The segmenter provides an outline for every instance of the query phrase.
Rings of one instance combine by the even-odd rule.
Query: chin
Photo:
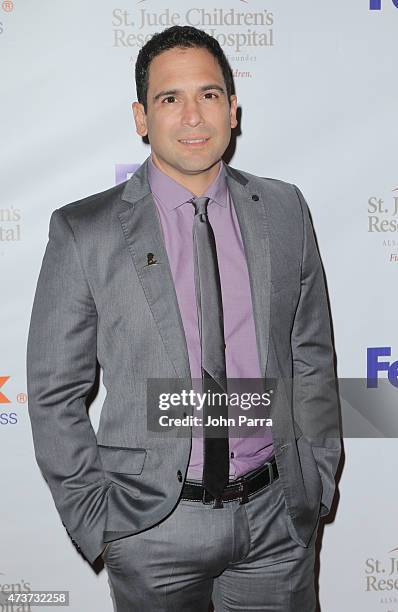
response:
[[[204,171],[208,169],[218,162],[220,158],[219,157],[215,159],[201,159],[193,160],[186,161],[188,160],[183,160],[180,167],[187,171],[197,172]]]

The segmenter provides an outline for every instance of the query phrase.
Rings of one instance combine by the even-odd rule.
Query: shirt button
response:
[[[257,194],[253,194],[252,196],[252,200],[254,201],[258,201],[259,200],[259,196]]]
[[[230,457],[233,458],[234,458],[234,452],[231,452]]]
[[[179,482],[182,482],[182,473],[179,469],[177,472],[177,477]]]

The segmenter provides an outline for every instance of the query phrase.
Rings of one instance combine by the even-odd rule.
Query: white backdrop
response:
[[[73,547],[57,514],[48,489],[35,463],[27,408],[25,366],[26,341],[33,296],[47,239],[49,218],[55,208],[115,185],[117,167],[142,163],[150,151],[135,133],[130,103],[135,100],[134,63],[144,38],[174,23],[196,25],[219,38],[234,70],[237,97],[242,110],[241,131],[231,165],[255,174],[287,180],[299,185],[310,206],[328,282],[334,326],[339,377],[365,378],[367,347],[391,347],[390,363],[398,359],[396,319],[398,247],[394,196],[398,198],[397,141],[397,80],[398,2],[381,0],[379,9],[370,10],[370,0],[330,1],[247,0],[196,4],[174,0],[167,10],[159,0],[137,0],[116,4],[109,0],[20,2],[0,4],[1,137],[0,264],[1,273],[0,412],[1,492],[0,531],[0,585],[15,583],[35,589],[69,589],[72,612],[112,610],[105,570],[97,576]],[[345,439],[345,464],[339,488],[340,496],[335,522],[325,527],[320,558],[320,599],[322,611],[398,612],[398,591],[397,546],[396,508],[398,500],[394,477],[398,464],[395,439]],[[95,429],[105,392],[102,386],[91,412]]]

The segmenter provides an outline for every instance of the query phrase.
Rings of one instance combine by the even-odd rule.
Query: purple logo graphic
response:
[[[387,357],[391,356],[391,347],[369,347],[367,350],[367,388],[378,388],[378,373],[382,371],[386,371],[390,383],[396,387],[398,387],[398,361],[390,362],[389,360],[383,361],[378,360],[381,357]]]
[[[382,0],[370,0],[370,10],[381,10],[382,8]],[[391,0],[393,4],[397,9],[398,7],[398,0]]]
[[[129,179],[131,175],[133,175],[138,168],[139,168],[140,164],[115,164],[115,184],[117,185]]]

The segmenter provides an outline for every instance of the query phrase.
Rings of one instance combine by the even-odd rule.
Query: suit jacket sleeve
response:
[[[96,307],[82,268],[72,230],[61,210],[55,210],[50,218],[49,239],[45,252],[35,294],[27,344],[27,370],[28,406],[36,458],[41,471],[49,486],[62,521],[73,541],[79,542],[82,551],[91,561],[98,556],[101,548],[106,506],[106,490],[110,483],[105,478],[97,448],[96,437],[87,413],[85,399],[94,383],[96,371],[96,350],[97,316]]]
[[[295,420],[311,445],[323,485],[320,516],[324,516],[329,513],[335,490],[335,476],[341,452],[338,399],[334,363],[334,353],[331,336],[330,316],[323,271],[306,202],[300,190],[294,186],[298,195],[302,211],[304,231],[301,276],[301,291],[298,305],[295,315],[291,339],[293,362],[293,410]]]

